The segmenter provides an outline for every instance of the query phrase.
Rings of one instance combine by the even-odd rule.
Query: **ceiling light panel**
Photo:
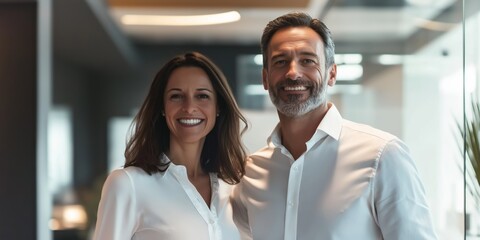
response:
[[[171,26],[189,26],[208,25],[221,24],[233,22],[240,20],[241,16],[237,11],[229,11],[229,12],[201,15],[130,15],[130,14],[122,16],[121,22],[126,25],[148,25]]]
[[[200,1],[196,0],[108,0],[109,5],[113,7],[175,7],[173,8],[181,7],[194,8],[198,7],[202,8],[212,8],[210,7],[218,8],[227,7],[250,8],[306,8],[310,4],[310,0],[294,0],[296,1],[288,0],[241,0],[243,1],[235,0],[204,0]]]

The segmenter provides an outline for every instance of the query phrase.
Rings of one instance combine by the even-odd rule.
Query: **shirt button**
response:
[[[210,224],[214,224],[215,222],[215,220],[214,219],[210,219],[209,222]]]
[[[291,207],[294,205],[292,201],[288,201],[288,206]]]

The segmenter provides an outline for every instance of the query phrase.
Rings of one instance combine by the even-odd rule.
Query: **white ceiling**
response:
[[[398,7],[355,6],[351,7],[343,5],[339,6],[333,3],[343,1],[311,0],[306,8],[239,8],[235,9],[229,8],[219,8],[153,7],[117,6],[110,7],[110,13],[114,21],[127,36],[138,42],[161,43],[169,42],[208,43],[224,42],[229,43],[258,43],[264,27],[271,20],[283,14],[294,11],[304,11],[316,17],[324,16],[323,20],[332,31],[335,41],[353,42],[360,41],[393,41],[407,38],[421,26],[426,24],[424,20],[433,18],[456,0],[415,0],[417,5],[404,4]],[[121,23],[120,18],[125,14],[191,15],[215,13],[236,10],[241,14],[241,20],[237,22],[218,25],[186,27],[152,26],[128,26]],[[415,2],[413,0],[407,2]]]

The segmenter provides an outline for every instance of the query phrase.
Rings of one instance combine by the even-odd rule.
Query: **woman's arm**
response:
[[[104,184],[98,210],[96,228],[93,240],[130,240],[135,232],[138,222],[138,212],[136,208],[136,195],[134,186],[132,180],[126,171],[120,169],[114,171],[109,175]]]

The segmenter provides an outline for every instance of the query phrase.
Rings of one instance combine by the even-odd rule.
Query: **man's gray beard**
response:
[[[308,113],[326,103],[326,83],[320,91],[314,91],[312,95],[304,102],[301,102],[300,97],[300,95],[288,95],[288,102],[283,101],[280,97],[276,96],[271,89],[269,92],[270,98],[272,102],[276,107],[278,111],[288,117],[300,117]]]

